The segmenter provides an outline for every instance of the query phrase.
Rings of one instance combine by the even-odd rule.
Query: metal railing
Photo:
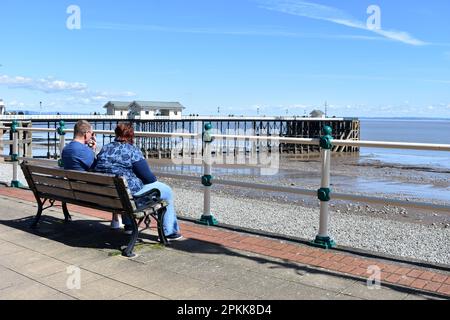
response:
[[[328,236],[329,210],[329,201],[333,199],[389,205],[438,211],[450,212],[450,205],[441,205],[424,202],[418,202],[342,193],[333,193],[330,188],[330,174],[331,150],[333,146],[344,146],[424,150],[450,152],[450,144],[430,144],[394,142],[333,140],[330,127],[324,127],[324,136],[319,139],[289,138],[281,137],[246,136],[234,135],[216,135],[211,133],[212,125],[206,124],[203,134],[175,133],[135,132],[135,137],[149,137],[202,139],[203,147],[203,155],[202,159],[203,169],[203,175],[200,180],[204,187],[204,206],[202,215],[199,222],[206,225],[217,225],[217,221],[211,213],[211,188],[213,184],[287,193],[310,196],[317,196],[320,201],[320,211],[319,232],[313,243],[319,247],[328,248],[334,247],[336,243]],[[234,181],[212,178],[212,158],[211,145],[215,139],[220,140],[233,139],[264,141],[275,141],[281,143],[287,143],[307,145],[316,145],[321,147],[321,184],[319,190],[314,190]],[[22,157],[18,154],[19,146],[18,132],[23,131],[48,132],[58,132],[60,139],[59,143],[60,155],[65,145],[65,134],[74,130],[66,130],[62,121],[57,129],[43,128],[30,128],[16,127],[14,123],[11,127],[0,127],[0,130],[10,130],[13,134],[13,154],[9,156],[1,155],[0,157],[10,159],[13,163],[13,179],[10,186],[17,187],[21,186],[18,180],[18,162],[27,160],[40,161],[47,163],[55,163],[55,160],[39,160]],[[193,176],[158,172],[158,176],[193,181],[199,181],[198,177]],[[95,130],[96,134],[114,135],[114,131],[108,130]]]

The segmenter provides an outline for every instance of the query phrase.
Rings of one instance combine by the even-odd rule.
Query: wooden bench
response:
[[[33,192],[37,202],[38,210],[31,227],[37,228],[43,211],[54,206],[56,201],[60,201],[66,222],[71,222],[71,217],[66,204],[71,204],[128,216],[132,222],[132,236],[126,248],[122,250],[123,256],[134,257],[133,250],[138,238],[140,224],[144,222],[147,230],[150,226],[152,216],[157,222],[157,228],[160,242],[166,246],[167,240],[164,234],[162,224],[168,203],[160,199],[160,193],[156,188],[138,198],[139,208],[136,203],[128,188],[127,181],[122,177],[111,175],[95,173],[64,170],[56,167],[36,165],[26,162],[22,162],[21,167],[29,187]]]

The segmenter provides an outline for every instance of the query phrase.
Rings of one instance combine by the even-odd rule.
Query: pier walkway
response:
[[[27,228],[37,209],[31,191],[0,187],[0,299],[95,299],[204,300],[237,300],[370,299],[408,300],[415,299],[450,299],[450,271],[445,268],[424,268],[413,263],[406,263],[333,250],[326,251],[294,242],[290,242],[214,227],[205,227],[186,221],[180,222],[185,239],[164,248],[157,244],[155,231],[144,233],[144,243],[136,247],[137,258],[131,259],[123,258],[117,249],[127,236],[109,229],[110,214],[79,207],[69,207],[74,220],[69,226],[62,223],[63,214],[58,208],[48,210],[40,229],[34,231]],[[381,284],[379,288],[367,286],[368,270],[373,270],[379,267]],[[70,279],[75,265],[80,272],[80,288],[72,288]]]

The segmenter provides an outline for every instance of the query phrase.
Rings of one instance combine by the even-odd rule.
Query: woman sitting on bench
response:
[[[134,130],[131,123],[120,123],[115,130],[116,137],[115,141],[103,147],[97,158],[97,163],[93,171],[104,173],[118,175],[126,178],[130,190],[133,196],[139,196],[153,189],[158,189],[161,194],[161,199],[168,202],[167,210],[164,218],[163,225],[164,233],[169,241],[177,240],[182,238],[179,228],[174,206],[173,192],[169,186],[157,181],[157,179],[151,171],[147,162],[138,148],[134,146]],[[123,221],[126,233],[131,235],[131,223],[125,215]],[[114,215],[113,221],[113,225],[120,225],[119,215]]]

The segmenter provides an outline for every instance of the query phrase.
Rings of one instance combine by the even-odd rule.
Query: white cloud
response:
[[[111,98],[132,97],[136,96],[136,93],[130,91],[118,92],[112,92],[93,90],[89,89],[87,84],[79,82],[69,82],[61,80],[56,80],[51,77],[36,79],[20,76],[16,76],[0,75],[0,86],[2,85],[7,86],[12,89],[24,89],[35,90],[50,94],[52,93],[73,94],[75,93],[82,96],[88,96],[92,98],[102,98],[106,99]]]
[[[21,76],[16,76],[0,75],[0,86],[6,86],[11,89],[22,89],[42,92],[46,94],[56,95],[58,97],[46,100],[45,105],[46,110],[53,107],[57,109],[72,108],[79,106],[85,106],[86,110],[90,110],[94,108],[101,108],[103,104],[110,100],[117,100],[135,97],[136,93],[130,91],[116,92],[93,90],[89,88],[87,84],[79,82],[69,82],[62,80],[58,80],[51,77],[37,79]],[[14,108],[35,110],[40,108],[33,104],[28,104],[24,102],[19,102],[15,100],[8,103],[8,108]],[[77,110],[78,113],[84,110]]]
[[[87,85],[83,83],[77,82],[68,82],[60,80],[55,80],[50,77],[40,79],[36,79],[20,76],[16,76],[12,77],[7,75],[0,75],[0,85],[5,85],[11,88],[17,88],[34,90],[41,91],[47,93],[70,92],[83,92],[87,90]]]
[[[367,28],[367,24],[358,20],[340,9],[315,3],[298,0],[255,0],[261,4],[261,7],[266,9],[309,18],[314,19],[327,21],[353,28],[361,29],[373,32],[388,39],[416,46],[428,45],[429,44],[416,38],[405,32],[401,31],[377,29],[371,29]]]

